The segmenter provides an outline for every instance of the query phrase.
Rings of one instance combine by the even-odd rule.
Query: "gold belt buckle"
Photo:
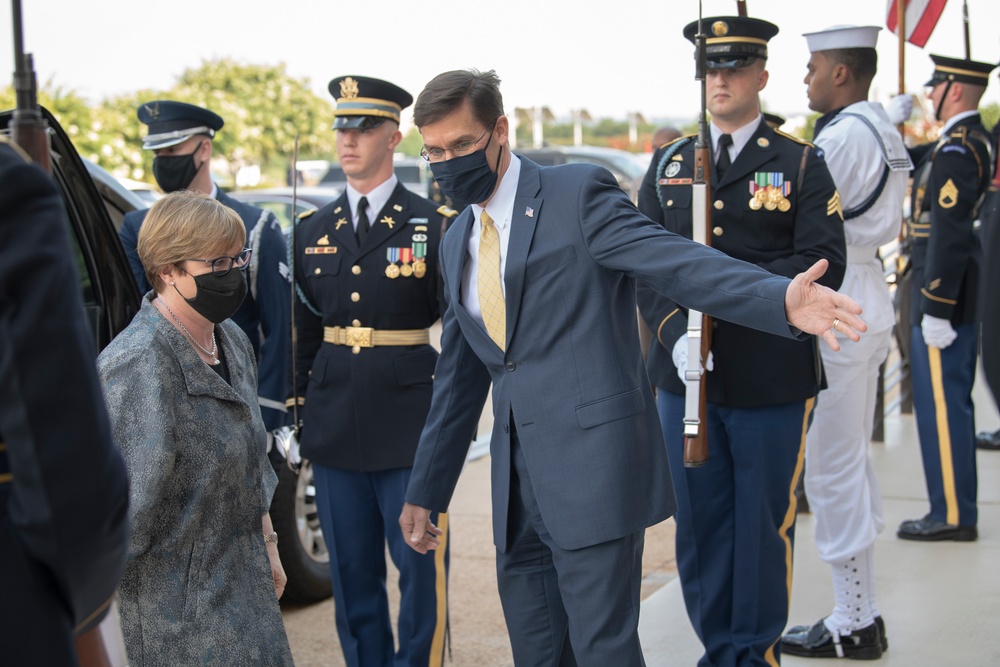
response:
[[[374,347],[373,342],[373,335],[374,329],[371,327],[357,327],[349,326],[344,328],[346,336],[346,345],[366,348],[370,348]]]

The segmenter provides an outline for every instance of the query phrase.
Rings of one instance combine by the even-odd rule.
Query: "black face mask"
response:
[[[243,270],[234,267],[227,274],[220,276],[210,273],[192,276],[197,287],[197,294],[192,298],[187,298],[174,286],[175,291],[199,314],[215,324],[221,323],[236,313],[245,298],[247,291],[247,281]]]
[[[155,156],[153,162],[153,170],[154,176],[161,189],[166,193],[187,189],[199,171],[200,167],[195,165],[194,155],[200,148],[200,142],[191,154],[172,156]]]
[[[492,137],[492,133],[483,149],[463,156],[455,157],[449,160],[430,163],[431,170],[441,190],[448,196],[457,201],[477,204],[487,200],[492,195],[498,180],[498,171],[491,168],[487,159],[486,150]],[[502,153],[502,146],[496,163],[498,168]]]

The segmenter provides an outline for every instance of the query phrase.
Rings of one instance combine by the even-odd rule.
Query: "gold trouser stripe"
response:
[[[440,544],[434,555],[436,579],[436,624],[431,646],[428,664],[431,667],[442,667],[444,660],[444,644],[448,621],[447,594],[447,573],[445,565],[445,559],[448,543],[449,530],[447,513],[439,513],[438,518],[438,526],[443,532],[439,538]]]
[[[935,411],[935,416],[938,435],[938,443],[940,464],[946,507],[946,524],[959,525],[958,508],[955,487],[955,482],[947,407],[947,403],[944,390],[941,361],[941,349],[933,347],[928,347],[929,364]]]
[[[804,409],[800,442],[795,468],[789,489],[789,502],[785,517],[779,529],[779,535],[785,544],[786,582],[786,589],[788,597],[788,608],[790,609],[792,585],[792,563],[793,547],[787,531],[793,526],[796,518],[797,506],[795,491],[803,471],[806,436],[809,425],[809,419],[815,404],[815,397],[806,400]],[[773,667],[780,667],[774,653],[774,643],[768,649],[765,655],[766,662]]]
[[[324,342],[336,345],[353,345],[358,344],[362,347],[415,345],[430,344],[429,330],[424,329],[402,330],[376,330],[363,327],[324,327]],[[354,343],[354,332],[367,336],[370,332],[370,344],[360,343]]]
[[[74,633],[78,632],[89,624],[95,618],[101,614],[104,610],[108,608],[114,599],[114,594],[90,614],[79,624],[74,629]]]
[[[0,475],[0,484],[6,484],[12,482],[13,477],[12,473],[4,473]]]

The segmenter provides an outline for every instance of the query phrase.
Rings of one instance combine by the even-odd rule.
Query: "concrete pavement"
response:
[[[870,452],[882,491],[886,528],[876,541],[876,569],[878,604],[886,624],[890,650],[875,664],[902,667],[947,666],[992,667],[1000,664],[1000,621],[1000,452],[978,451],[979,541],[972,543],[926,543],[901,541],[894,535],[901,520],[922,517],[928,509],[919,445],[913,416],[896,414],[885,418],[885,443],[875,443]],[[673,581],[642,602],[640,633],[648,667],[696,664],[703,651],[686,615],[678,580]],[[830,613],[833,598],[829,567],[820,560],[813,539],[813,516],[800,514],[797,520],[790,625],[810,624]],[[977,430],[995,430],[1000,424],[996,409],[980,378],[975,391]],[[784,656],[781,664],[794,667],[818,664],[815,659]]]

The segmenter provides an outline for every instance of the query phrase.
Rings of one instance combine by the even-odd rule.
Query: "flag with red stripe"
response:
[[[905,18],[906,40],[919,47],[925,46],[942,13],[947,0],[905,0],[904,8]],[[897,4],[900,0],[888,0],[887,17],[887,26],[893,33],[898,34],[897,23]]]

